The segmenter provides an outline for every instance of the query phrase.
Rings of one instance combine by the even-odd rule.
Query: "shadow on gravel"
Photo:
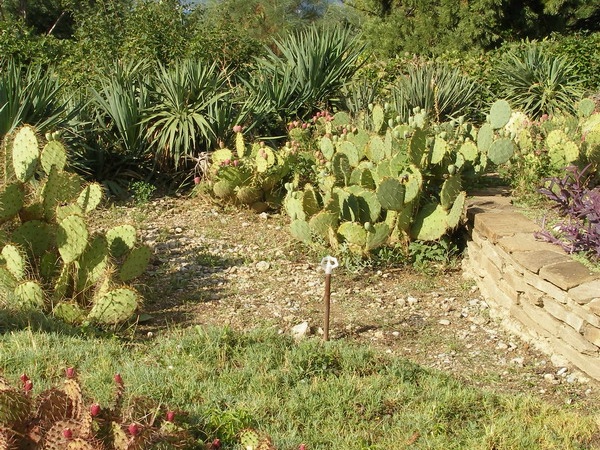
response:
[[[141,285],[139,289],[144,296],[145,300],[140,317],[140,324],[145,329],[189,325],[195,318],[194,306],[201,303],[216,302],[226,297],[228,280],[224,275],[234,267],[244,264],[244,260],[240,258],[222,256],[213,250],[208,249],[206,245],[179,247],[171,244],[159,247],[145,275],[140,279]]]

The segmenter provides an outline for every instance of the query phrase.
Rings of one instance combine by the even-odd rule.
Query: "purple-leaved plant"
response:
[[[600,187],[591,187],[592,174],[590,172],[591,164],[580,170],[577,166],[570,166],[566,168],[567,174],[562,178],[555,177],[547,179],[544,187],[538,190],[556,205],[554,206],[562,217],[566,220],[555,225],[552,230],[546,230],[536,233],[537,238],[559,245],[568,253],[585,252],[596,260],[600,260]],[[542,227],[546,224],[544,219]]]

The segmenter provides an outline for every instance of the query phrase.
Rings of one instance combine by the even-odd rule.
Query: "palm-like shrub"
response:
[[[0,65],[0,137],[4,136],[14,130],[20,125],[26,123],[34,125],[39,131],[55,130],[61,127],[69,117],[68,101],[64,100],[60,92],[62,85],[54,73],[43,68],[39,65],[24,66],[10,59]]]
[[[433,121],[440,122],[452,118],[469,115],[475,111],[480,99],[480,88],[476,82],[456,69],[450,68],[444,65],[430,64],[409,66],[405,75],[398,79],[392,90],[392,103],[395,110],[403,122],[407,121],[412,110],[417,107],[426,113]]]
[[[535,43],[530,43],[524,47],[507,52],[497,68],[497,77],[500,87],[502,96],[506,98],[513,107],[522,111],[530,116],[538,118],[544,114],[553,114],[560,111],[571,113],[577,100],[583,96],[583,80],[578,76],[574,66],[563,57],[554,56]]]
[[[92,117],[94,133],[96,140],[85,156],[87,167],[95,178],[104,181],[108,178],[115,179],[134,170],[140,174],[151,165],[152,159],[148,151],[149,145],[146,135],[146,127],[142,122],[150,105],[147,69],[150,64],[144,60],[137,63],[116,64],[111,74],[101,81],[99,90],[92,89]]]
[[[254,91],[254,95],[268,104],[275,115],[283,121],[292,117],[306,118],[319,109],[339,103],[340,90],[349,81],[359,67],[359,60],[364,47],[359,43],[358,38],[350,29],[338,27],[322,28],[315,26],[274,41],[274,49],[269,49],[266,56],[258,60],[258,67],[248,85]]]
[[[175,64],[171,69],[159,64],[152,84],[152,104],[144,121],[147,128],[147,136],[155,153],[156,161],[161,168],[168,170],[177,169],[183,158],[214,147],[218,137],[215,131],[215,118],[213,114],[217,109],[218,102],[228,94],[225,75],[215,64],[209,65],[199,61],[188,60]]]

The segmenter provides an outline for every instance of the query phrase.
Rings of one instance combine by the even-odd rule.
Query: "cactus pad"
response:
[[[39,159],[39,155],[38,140],[32,127],[28,126],[24,126],[17,131],[14,139],[12,149],[12,157],[13,167],[15,175],[19,181],[24,182],[28,181],[34,175]]]
[[[239,202],[243,205],[251,205],[256,202],[260,201],[262,198],[262,191],[258,188],[254,186],[242,186],[237,190],[236,197]]]
[[[337,231],[339,235],[343,237],[345,241],[352,245],[362,248],[365,247],[367,240],[367,232],[364,227],[364,226],[359,223],[355,222],[343,222],[339,227]]]
[[[39,309],[43,309],[44,305],[44,293],[41,286],[36,281],[27,281],[20,284],[15,288],[14,295],[20,306],[24,308]]]
[[[22,223],[12,234],[12,240],[27,251],[30,256],[39,257],[43,256],[52,245],[54,241],[54,228],[46,222],[36,220],[33,220]]]
[[[114,227],[107,231],[105,236],[108,244],[110,254],[115,258],[119,258],[134,247],[136,242],[136,229],[130,225],[126,224]]]
[[[82,291],[98,282],[105,271],[107,267],[109,249],[107,241],[103,236],[96,236],[82,254],[79,260],[79,270],[77,276],[76,291]]]
[[[11,219],[16,216],[23,206],[24,204],[24,194],[22,186],[19,182],[6,186],[0,194],[0,223]]]
[[[87,246],[89,236],[86,223],[83,218],[77,215],[69,215],[59,222],[56,237],[57,247],[63,261],[67,264],[76,260],[83,252]]]
[[[425,131],[421,129],[416,129],[413,134],[410,141],[409,154],[410,159],[412,163],[418,167],[420,167],[425,163],[425,159],[427,155],[427,135]]]
[[[0,388],[0,427],[14,427],[23,423],[29,416],[31,405],[30,399],[21,392],[9,387],[4,388]]]
[[[494,164],[499,165],[506,163],[513,156],[515,149],[514,142],[507,138],[502,138],[493,142],[488,151],[488,157]]]
[[[382,208],[390,210],[399,211],[403,208],[406,188],[397,178],[383,178],[380,182],[377,188],[377,197],[382,207]]]
[[[494,132],[492,126],[488,123],[482,125],[478,132],[477,137],[477,146],[480,152],[487,152],[492,144],[494,140]]]
[[[43,171],[48,175],[54,166],[58,172],[62,171],[65,168],[67,160],[66,150],[62,144],[58,141],[49,141],[42,150],[40,157],[40,161]]]
[[[361,159],[361,155],[357,146],[353,143],[348,141],[344,141],[339,147],[338,152],[343,154],[347,157],[350,167],[357,167]],[[347,170],[347,174],[350,175],[350,170]]]
[[[246,154],[246,148],[244,138],[242,133],[238,132],[239,133],[236,133],[235,144],[236,152],[239,159],[243,158]]]
[[[153,251],[147,246],[141,246],[136,248],[135,248],[128,254],[119,271],[119,277],[123,282],[128,281],[138,277],[144,273],[149,263]]]
[[[323,211],[310,218],[309,225],[311,233],[322,238],[326,240],[329,236],[330,230],[337,230],[338,226],[338,215],[339,214],[325,211]]]
[[[94,304],[88,316],[89,319],[101,324],[114,325],[121,323],[129,319],[135,312],[141,299],[139,294],[135,290],[127,288],[119,288],[110,291],[98,298],[94,300]]]
[[[429,203],[422,207],[417,214],[411,229],[411,236],[417,240],[428,241],[432,241],[440,239],[446,232],[448,228],[447,219],[447,214],[440,204]]]
[[[443,159],[448,152],[448,148],[447,143],[444,139],[440,137],[436,137],[435,139],[433,148],[431,156],[431,164],[439,164]]]
[[[73,324],[77,324],[81,322],[85,317],[85,313],[77,303],[71,302],[67,302],[63,301],[56,304],[52,311],[53,316],[67,323]]]
[[[230,198],[235,195],[235,189],[236,185],[227,180],[218,180],[213,186],[213,193],[217,198],[225,200]]]
[[[211,160],[213,165],[218,167],[219,166],[224,162],[233,160],[233,154],[231,150],[227,149],[221,149],[214,151],[211,155]]]
[[[372,225],[371,229],[367,232],[366,239],[366,249],[371,250],[380,247],[386,243],[390,235],[390,228],[387,223],[383,222]]]
[[[365,154],[368,159],[372,162],[377,163],[384,159],[386,155],[385,146],[384,142],[380,136],[374,135],[376,136],[372,136],[365,150]]]
[[[290,225],[290,231],[293,237],[298,240],[306,244],[311,244],[312,240],[311,230],[308,223],[304,220],[293,220]]]
[[[461,188],[461,178],[457,174],[446,179],[443,184],[440,193],[440,199],[441,205],[446,211],[452,206],[460,192]]]
[[[595,109],[595,105],[594,101],[589,98],[586,98],[577,103],[577,112],[580,117],[588,117],[592,115]]]
[[[493,103],[490,110],[489,119],[490,124],[493,129],[498,129],[503,127],[509,122],[512,112],[509,103],[505,100],[498,100]]]
[[[91,183],[84,188],[80,194],[77,199],[77,203],[86,214],[96,209],[100,203],[102,199],[103,193],[102,187],[97,183]]]
[[[329,161],[333,158],[334,152],[334,147],[333,143],[330,138],[326,137],[322,137],[320,143],[320,148],[321,152],[325,158]]]
[[[26,260],[24,255],[22,251],[16,246],[11,244],[6,244],[3,248],[0,254],[4,262],[6,268],[18,281],[22,280],[25,276],[26,272]]]
[[[305,220],[306,216],[303,205],[303,192],[291,192],[286,198],[284,202],[284,207],[289,217],[293,220],[299,219],[300,220]]]
[[[464,213],[464,207],[466,199],[466,193],[463,191],[459,193],[459,194],[455,200],[448,214],[447,219],[449,229],[454,229],[459,225]]]
[[[385,114],[384,110],[382,106],[376,103],[373,108],[372,113],[373,127],[373,131],[377,133],[382,129],[385,119]]]
[[[478,149],[476,145],[473,141],[467,140],[469,141],[464,142],[458,151],[465,157],[463,158],[467,161],[473,162],[477,159],[478,153]]]

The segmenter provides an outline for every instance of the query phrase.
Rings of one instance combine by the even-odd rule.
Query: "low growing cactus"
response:
[[[191,448],[195,441],[189,431],[176,423],[174,412],[146,398],[132,398],[128,403],[127,409],[123,407],[124,385],[120,376],[115,376],[116,387],[114,402],[110,405],[102,406],[96,403],[86,403],[74,369],[69,367],[62,388],[51,388],[35,396],[33,394],[33,382],[25,375],[21,375],[22,389],[11,387],[6,379],[0,377],[0,448],[8,450],[30,449],[103,450],[134,450],[150,448],[160,443],[162,448]]]
[[[97,183],[85,184],[81,178],[64,170],[67,158],[64,146],[57,140],[49,140],[40,151],[38,138],[33,128],[24,125],[4,144],[1,155],[3,184],[0,193],[0,289],[6,306],[13,308],[35,308],[50,312],[59,318],[71,323],[81,323],[85,320],[104,325],[113,325],[126,321],[134,314],[141,300],[140,293],[125,284],[143,273],[151,256],[150,248],[137,244],[136,230],[132,226],[123,225],[112,228],[105,235],[90,231],[87,216],[102,202],[103,190]]]

